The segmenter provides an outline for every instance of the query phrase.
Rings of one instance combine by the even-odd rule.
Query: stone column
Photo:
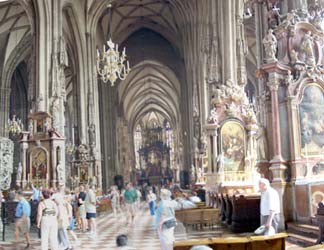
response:
[[[270,169],[273,174],[273,181],[279,181],[284,180],[284,173],[287,167],[282,164],[283,160],[281,154],[281,141],[279,117],[278,93],[279,84],[280,84],[278,76],[276,72],[270,72],[268,82],[267,84],[271,92],[271,98],[272,120],[272,136],[273,144],[272,142],[273,150],[273,157],[270,162],[271,166]]]
[[[209,125],[207,129],[208,147],[208,174],[211,174],[215,173],[217,165],[216,158],[217,160],[217,151],[218,153],[217,146],[217,126],[213,125]]]
[[[273,179],[272,184],[273,188],[275,188],[279,194],[281,211],[280,215],[280,219],[279,230],[284,230],[284,226],[285,220],[283,206],[284,208],[284,196],[286,188],[285,176],[285,172],[287,168],[282,162],[283,162],[281,154],[281,146],[280,131],[279,116],[278,93],[278,89],[280,84],[278,76],[276,72],[270,72],[268,82],[267,84],[271,92],[272,121],[273,157],[269,164],[271,164],[270,169],[273,175]]]
[[[20,156],[22,167],[22,181],[21,185],[22,189],[26,189],[28,185],[27,167],[27,163],[28,159],[27,156],[28,142],[28,138],[29,132],[23,132],[22,135],[22,139],[20,142]]]

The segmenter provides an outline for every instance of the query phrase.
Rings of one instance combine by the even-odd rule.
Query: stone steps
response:
[[[288,236],[287,241],[300,246],[305,247],[311,246],[316,244],[317,239],[319,232],[319,228],[316,226],[308,224],[296,223],[289,223],[287,224],[288,230],[287,229]]]

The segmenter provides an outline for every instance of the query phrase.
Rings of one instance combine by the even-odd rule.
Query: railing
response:
[[[224,182],[251,182],[253,180],[253,176],[251,171],[224,171]]]

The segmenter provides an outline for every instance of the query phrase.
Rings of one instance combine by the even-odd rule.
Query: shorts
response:
[[[19,222],[20,225],[16,227],[24,234],[27,233],[29,233],[30,229],[30,218],[28,217],[24,220],[20,218],[17,218],[16,221],[16,225]]]
[[[78,211],[80,219],[81,218],[85,219],[86,217],[86,212],[85,205],[81,205],[80,207],[79,205]]]
[[[135,203],[125,203],[127,212],[131,214],[131,215],[135,215],[136,213],[136,208]]]
[[[96,218],[96,213],[86,213],[86,219]]]

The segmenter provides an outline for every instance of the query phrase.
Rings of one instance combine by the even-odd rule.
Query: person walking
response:
[[[278,231],[278,227],[280,220],[280,201],[278,192],[270,186],[270,181],[264,178],[259,179],[259,188],[261,192],[260,210],[261,220],[261,225],[266,225],[264,226],[268,229],[264,232],[266,233],[266,231],[270,230],[271,226],[272,226],[276,234]]]
[[[86,193],[84,189],[84,186],[80,186],[80,192],[78,196],[78,212],[81,224],[81,229],[84,234],[86,231],[87,223],[86,216],[85,201],[86,197]]]
[[[155,206],[156,196],[153,192],[152,188],[150,188],[147,195],[147,201],[149,205],[150,215],[154,216],[155,214]]]
[[[24,249],[29,249],[30,245],[30,238],[29,234],[30,228],[30,223],[31,207],[27,200],[24,198],[23,193],[22,191],[18,191],[18,199],[19,201],[16,208],[15,215],[16,219],[15,228],[15,236],[17,243],[19,240],[19,235],[21,231],[24,235],[27,243],[27,245]]]
[[[86,217],[88,221],[90,232],[90,236],[88,236],[92,239],[95,239],[96,237],[96,197],[95,190],[94,192],[95,186],[93,185],[89,186],[87,183],[86,188],[85,208],[86,210]]]
[[[117,213],[120,212],[120,194],[117,186],[112,186],[111,189],[110,195],[111,201],[114,217],[117,217]]]
[[[174,236],[174,229],[176,225],[175,212],[175,207],[177,206],[177,202],[171,199],[171,193],[169,190],[165,189],[161,189],[160,194],[160,196],[161,200],[157,209],[156,208],[155,227],[158,233],[160,239],[161,249],[164,250],[172,250],[173,248],[173,243],[175,239]]]
[[[63,247],[66,250],[72,249],[68,236],[67,229],[68,228],[70,224],[69,222],[69,218],[68,211],[69,213],[69,208],[64,199],[63,196],[60,195],[55,197],[55,201],[57,205],[58,209],[58,238],[59,242]]]
[[[127,215],[126,220],[127,225],[129,222],[131,226],[132,224],[133,226],[136,210],[137,192],[135,188],[133,188],[132,183],[128,183],[126,187],[126,189],[124,193],[123,192],[123,197],[126,208]]]
[[[41,229],[41,249],[43,250],[47,250],[49,249],[48,244],[50,241],[50,249],[53,250],[58,250],[58,223],[57,218],[58,214],[58,210],[57,206],[54,201],[51,200],[50,191],[46,189],[42,191],[43,198],[44,200],[39,203],[37,213],[38,211],[37,218],[37,227]]]

